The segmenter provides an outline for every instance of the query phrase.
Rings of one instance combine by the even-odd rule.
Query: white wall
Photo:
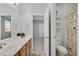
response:
[[[27,34],[32,34],[32,30],[33,22],[32,23],[33,19],[33,15],[44,15],[46,10],[47,4],[35,3],[29,3],[25,4],[22,4],[22,20],[24,20],[22,23],[23,30],[21,30]]]
[[[51,11],[51,54],[52,56],[56,56],[56,37],[55,39],[56,33],[56,4],[55,3],[51,5],[53,6],[50,8],[52,8]]]
[[[46,55],[49,55],[49,6],[46,10],[44,18],[44,49],[46,53]],[[48,37],[48,38],[47,39],[47,37]]]
[[[11,19],[12,17],[11,22],[11,28],[12,32],[11,30],[12,37],[16,37],[16,33],[22,31],[20,29],[21,25],[20,27],[20,23],[19,19],[20,21],[19,10],[16,10],[12,8],[6,4],[2,3],[0,3],[0,16],[3,15],[11,15]]]

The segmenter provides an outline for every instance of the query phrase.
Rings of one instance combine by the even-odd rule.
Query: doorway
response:
[[[42,16],[34,16],[33,19],[33,50],[38,51],[44,51],[44,17]]]
[[[39,51],[43,53],[48,56],[49,54],[49,22],[48,13],[44,14],[46,15],[34,15],[33,18],[33,50],[35,51]]]

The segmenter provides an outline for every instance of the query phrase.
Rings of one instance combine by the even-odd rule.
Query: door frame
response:
[[[38,16],[44,16],[44,22],[45,20],[45,14],[41,14],[37,13],[36,14],[32,14],[32,51],[33,49],[33,16],[37,15]],[[45,40],[44,39],[44,41],[45,41]],[[48,41],[48,43],[49,43],[49,42]],[[48,46],[49,46],[49,45],[48,44]],[[45,48],[44,49],[45,51]],[[49,48],[48,47],[48,49],[49,49]],[[48,52],[49,52],[49,51],[48,50]],[[48,55],[49,55],[49,54],[48,53]]]

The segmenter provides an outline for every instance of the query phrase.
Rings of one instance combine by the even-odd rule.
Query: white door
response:
[[[48,54],[49,56],[49,14],[48,9],[44,17],[44,50],[47,56]]]
[[[33,50],[38,51],[39,51],[43,52],[44,50],[44,17],[40,15],[36,15],[38,16],[34,16],[33,19]]]
[[[38,50],[38,46],[41,51],[42,49],[40,49],[41,48],[44,47],[44,51],[47,56],[49,55],[49,12],[47,11],[45,15],[41,15],[41,17],[35,17],[33,18],[34,19],[34,21],[36,20],[36,21],[39,21],[39,20],[44,20],[44,26],[41,24],[38,26],[39,23],[36,22],[34,23],[35,26],[33,26],[33,42],[34,44],[33,44],[33,48],[34,50]],[[38,37],[37,35],[39,35],[40,34],[39,38],[40,37],[40,40],[42,41],[41,44],[39,44],[40,42],[39,40],[37,40],[37,38],[36,37]],[[35,32],[39,32],[39,34],[38,33],[36,34]],[[40,29],[39,31],[36,30]],[[35,23],[37,23],[37,25]],[[43,40],[42,38],[44,38]],[[43,45],[42,43],[44,43]],[[40,47],[41,45],[42,47]],[[39,28],[36,28],[39,27]],[[43,27],[45,27],[43,28]],[[35,33],[35,34],[34,33]],[[44,33],[44,34],[43,34]],[[41,39],[42,39],[42,40]],[[43,41],[44,40],[44,41]],[[39,41],[39,42],[38,41]],[[43,46],[44,45],[44,46]]]
[[[51,54],[52,56],[56,56],[56,4],[54,4],[56,3],[52,4],[51,13]]]

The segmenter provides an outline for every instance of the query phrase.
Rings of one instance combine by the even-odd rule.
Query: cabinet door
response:
[[[30,38],[29,43],[29,54],[31,54],[32,50],[32,40]]]
[[[20,55],[22,56],[26,56],[26,51],[22,51],[24,52]]]
[[[20,51],[20,55],[21,54],[24,52],[25,48],[25,46],[23,46]]]
[[[26,56],[27,54],[26,44],[21,48],[20,52],[20,56]]]
[[[27,56],[31,55],[29,53],[29,40],[27,43]]]

